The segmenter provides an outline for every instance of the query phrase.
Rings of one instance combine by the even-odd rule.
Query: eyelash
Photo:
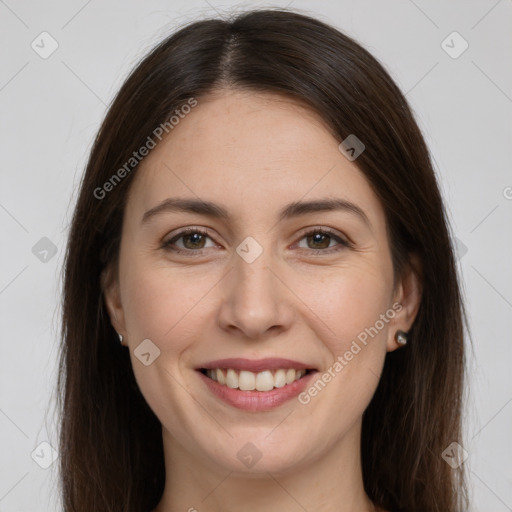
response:
[[[328,235],[339,244],[333,248],[319,249],[302,249],[316,255],[323,254],[331,254],[347,248],[352,248],[352,243],[336,234],[334,231],[329,228],[315,228],[303,233],[301,238],[298,240],[300,241],[309,236],[313,236],[317,234],[321,234]],[[176,241],[185,236],[192,234],[199,234],[206,237],[211,238],[210,234],[205,230],[201,228],[188,228],[179,232],[171,239],[163,242],[161,249],[179,254],[185,254],[189,256],[202,256],[204,249],[200,249],[196,250],[192,249],[181,249],[172,246]]]

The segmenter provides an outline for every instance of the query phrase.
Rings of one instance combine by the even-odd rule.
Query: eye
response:
[[[203,249],[206,249],[210,247],[216,247],[207,231],[197,228],[187,228],[168,240],[163,242],[162,247],[167,250],[179,253],[199,252]],[[206,244],[208,239],[212,242],[208,247]]]
[[[302,249],[310,249],[315,253],[326,253],[335,252],[351,246],[351,245],[348,241],[327,228],[318,228],[307,232],[306,232],[299,242],[298,247]],[[305,240],[305,246],[301,243]]]
[[[203,250],[214,247],[218,247],[212,239],[206,230],[199,228],[187,228],[177,233],[171,238],[162,243],[162,248],[168,251],[190,255],[196,254],[197,255],[201,254]],[[314,254],[327,254],[351,247],[351,243],[328,228],[321,227],[305,232],[297,244],[298,248]]]

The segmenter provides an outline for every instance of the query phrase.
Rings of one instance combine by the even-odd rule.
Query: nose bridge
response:
[[[254,241],[248,240],[246,246],[242,241],[234,257],[234,267],[230,274],[226,299],[222,305],[219,320],[224,329],[237,329],[244,332],[247,337],[255,338],[263,336],[268,330],[287,327],[291,319],[290,305],[286,299],[282,284],[275,276],[271,268],[277,266],[272,251],[268,249],[264,250],[262,246],[256,247]]]
[[[236,288],[240,294],[238,298],[247,303],[251,301],[247,299],[253,299],[254,303],[258,304],[260,299],[266,299],[265,303],[259,306],[267,304],[275,298],[273,291],[276,283],[272,281],[273,276],[269,269],[272,264],[271,257],[268,253],[263,254],[253,261],[249,262],[240,257],[235,259],[234,277],[236,281]]]

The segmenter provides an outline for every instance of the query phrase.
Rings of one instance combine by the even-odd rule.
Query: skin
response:
[[[409,270],[395,281],[383,208],[361,171],[338,150],[339,142],[316,114],[295,101],[276,95],[223,89],[204,98],[143,161],[131,186],[125,212],[118,265],[104,291],[112,322],[129,347],[134,373],[143,395],[162,424],[167,481],[157,512],[196,510],[208,512],[245,511],[293,512],[307,510],[330,512],[376,511],[363,489],[359,448],[362,416],[378,384],[386,353],[399,348],[394,338],[397,329],[409,331],[419,306],[420,286],[415,274]],[[398,302],[402,308],[307,405],[294,398],[270,412],[247,412],[227,405],[210,393],[194,369],[203,363],[225,357],[283,357],[305,362],[324,372],[350,348],[352,341]],[[230,219],[214,218],[197,213],[166,211],[141,222],[143,214],[170,197],[209,200],[228,210]],[[288,202],[340,198],[359,206],[369,222],[348,210],[315,212],[279,221],[276,215]],[[173,246],[189,252],[180,255],[161,245],[189,226],[207,229],[208,237],[177,239]],[[144,366],[133,353],[143,339],[149,339],[162,351],[150,366]],[[235,250],[248,235],[256,239],[264,252],[249,264]],[[237,452],[250,441],[263,456],[249,469],[237,458]],[[318,240],[305,237],[305,231],[326,226],[353,245],[345,247],[335,237]]]

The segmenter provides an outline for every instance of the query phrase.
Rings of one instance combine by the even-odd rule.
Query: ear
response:
[[[393,309],[397,312],[394,318],[389,324],[389,328],[387,344],[387,351],[391,352],[400,347],[394,338],[397,330],[408,332],[411,328],[416,317],[420,306],[422,292],[421,271],[421,265],[419,260],[414,254],[410,259],[409,263],[402,273],[396,285],[393,300]]]
[[[126,337],[125,318],[121,300],[118,273],[115,265],[111,265],[101,272],[101,286],[107,310],[110,317],[111,324],[118,333]]]

